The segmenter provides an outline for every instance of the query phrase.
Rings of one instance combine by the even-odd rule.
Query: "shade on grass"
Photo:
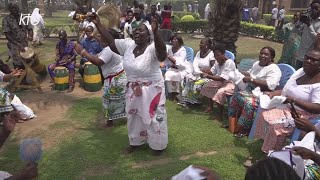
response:
[[[123,151],[128,145],[128,141],[126,125],[123,121],[116,123],[116,127],[111,130],[97,128],[97,119],[101,113],[101,101],[98,97],[92,99],[84,99],[77,101],[69,111],[68,116],[55,124],[50,126],[49,130],[39,133],[39,137],[42,133],[54,137],[56,132],[64,131],[68,132],[64,136],[60,137],[55,146],[44,151],[43,158],[40,163],[40,179],[79,179],[79,177],[109,179],[165,179],[179,172],[191,164],[195,164],[205,166],[215,170],[225,179],[242,179],[245,173],[245,169],[242,164],[249,155],[257,157],[261,156],[259,148],[261,144],[258,142],[249,143],[246,139],[235,139],[229,132],[224,129],[220,128],[220,123],[212,121],[212,117],[207,114],[202,113],[202,108],[198,107],[187,109],[177,106],[168,100],[166,105],[168,113],[169,144],[167,149],[163,155],[159,157],[153,157],[150,150],[147,146],[131,155],[124,155]],[[17,144],[11,143],[0,158],[1,169],[13,172],[21,168],[21,164],[17,158]],[[204,155],[198,152],[209,153]],[[41,140],[45,142],[46,138]]]

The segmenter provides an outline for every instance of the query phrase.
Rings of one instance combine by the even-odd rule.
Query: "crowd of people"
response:
[[[78,40],[69,40],[66,31],[59,31],[59,40],[56,45],[56,53],[55,62],[47,66],[51,79],[55,78],[54,69],[59,66],[67,67],[69,74],[69,93],[74,90],[75,68],[79,68],[79,72],[83,77],[83,66],[87,61],[98,66],[104,79],[102,99],[102,104],[106,121],[106,127],[113,127],[113,120],[127,117],[127,122],[129,146],[125,153],[131,153],[139,149],[146,142],[156,155],[161,155],[168,145],[168,134],[166,106],[166,91],[170,100],[185,107],[190,107],[200,104],[206,104],[205,113],[210,113],[217,107],[215,119],[221,122],[221,128],[228,128],[235,138],[242,138],[248,135],[255,120],[256,124],[254,137],[264,140],[261,150],[267,154],[271,151],[280,151],[286,144],[286,138],[292,135],[295,128],[308,132],[315,131],[316,137],[320,138],[319,124],[313,125],[310,120],[320,118],[320,37],[319,32],[320,0],[313,0],[310,5],[311,12],[311,19],[308,23],[301,19],[301,13],[296,13],[292,23],[283,25],[284,9],[282,8],[279,12],[274,9],[274,13],[280,14],[279,26],[284,28],[288,37],[284,46],[280,62],[294,66],[297,70],[290,78],[282,88],[280,82],[283,73],[275,62],[276,51],[270,46],[263,47],[257,53],[258,59],[248,71],[240,71],[237,67],[235,60],[227,57],[224,45],[214,42],[209,38],[200,39],[199,49],[192,62],[187,60],[187,50],[184,46],[183,38],[176,34],[170,37],[170,44],[166,44],[158,29],[171,29],[171,17],[172,7],[170,3],[165,6],[159,15],[159,5],[151,5],[150,13],[145,14],[143,5],[135,2],[132,8],[127,8],[125,21],[121,24],[122,34],[112,28],[106,28],[95,13],[85,6],[79,8],[74,15],[74,19],[80,22],[79,28],[82,34]],[[34,21],[42,23],[33,27],[26,25],[19,25],[17,19],[20,13],[17,5],[9,4],[10,14],[3,19],[3,30],[8,40],[8,46],[15,70],[8,74],[0,73],[0,81],[7,81],[22,74],[24,67],[19,53],[24,51],[30,40],[35,45],[41,44],[42,38],[40,33],[44,23],[37,7],[33,12]],[[254,179],[265,176],[270,177],[282,177],[286,179],[299,179],[293,169],[276,159],[270,158],[258,162],[248,169],[245,179]],[[0,136],[0,146],[5,141],[12,131],[19,116],[9,104],[6,111],[1,112],[1,119],[3,126]],[[203,167],[190,166],[172,179],[184,179],[190,173],[198,177],[205,177],[209,179],[220,179],[215,173]],[[319,170],[320,157],[316,152],[300,147],[293,147],[292,153],[313,161],[312,168]],[[26,166],[20,175],[28,178],[36,176],[37,172],[36,164]],[[263,96],[279,101],[271,108],[267,108],[257,111],[261,106]],[[76,65],[76,56],[81,56],[80,66]],[[224,116],[225,103],[228,104],[228,115]],[[79,13],[86,14],[85,18],[79,20]],[[222,119],[228,119],[230,124],[224,124]],[[310,166],[306,166],[306,172],[310,171]],[[317,175],[309,173],[311,179]],[[0,176],[10,177],[5,173]],[[246,16],[247,10],[242,15]]]

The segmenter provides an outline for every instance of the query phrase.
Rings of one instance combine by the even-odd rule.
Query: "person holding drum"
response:
[[[95,55],[101,52],[103,48],[100,43],[100,42],[95,39],[93,31],[94,31],[94,28],[91,26],[89,26],[85,28],[85,33],[87,37],[82,39],[80,42],[81,46],[91,55]],[[80,65],[79,70],[80,75],[83,77],[84,71],[84,67],[85,62],[88,62],[88,60],[87,58],[83,56],[80,61]]]
[[[167,116],[165,106],[165,97],[164,80],[158,63],[165,61],[167,57],[166,46],[158,31],[158,23],[154,18],[151,25],[146,21],[142,21],[134,31],[133,35],[133,39],[114,39],[110,33],[103,27],[98,16],[94,16],[92,20],[101,34],[102,38],[108,43],[111,50],[116,53],[124,56],[123,65],[128,80],[126,94],[126,106],[128,133],[130,146],[126,149],[126,153],[132,153],[144,144],[148,143],[150,147],[156,155],[160,155],[162,151],[166,148],[168,143],[167,120]]]
[[[92,63],[96,65],[101,67],[102,72],[104,79],[104,92],[102,97],[102,101],[104,110],[104,116],[106,119],[106,127],[113,127],[113,120],[122,118],[126,117],[125,104],[125,94],[127,81],[125,73],[122,66],[123,60],[122,56],[113,52],[109,46],[106,47],[96,56],[92,54],[78,44],[75,44],[75,51],[79,54],[84,58],[85,58]],[[114,39],[120,39],[119,35],[117,31],[113,29],[107,29],[112,35]]]
[[[19,24],[20,20],[20,12],[18,4],[10,3],[8,5],[8,9],[10,12],[10,14],[4,17],[2,21],[2,30],[5,35],[7,40],[8,40],[7,46],[10,52],[10,56],[12,59],[14,68],[18,68],[23,69],[25,68],[22,62],[22,59],[19,54],[21,52],[19,51],[24,52],[25,50],[24,48],[28,46],[28,40],[32,40],[33,36],[32,27],[29,25],[23,23]]]
[[[75,70],[76,54],[74,51],[74,44],[72,40],[68,42],[67,38],[67,34],[65,30],[61,30],[59,33],[59,37],[60,41],[56,44],[56,62],[49,65],[48,68],[48,72],[53,80],[55,76],[54,69],[59,66],[62,66],[68,69],[69,73],[69,87],[68,92],[72,92],[74,89],[75,83],[74,79],[75,75]]]

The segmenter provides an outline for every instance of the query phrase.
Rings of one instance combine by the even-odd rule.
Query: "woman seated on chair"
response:
[[[303,67],[295,72],[288,81],[283,89],[273,92],[265,93],[271,97],[278,96],[284,96],[287,98],[284,102],[287,106],[266,110],[262,110],[261,115],[258,115],[256,131],[255,132],[255,137],[265,139],[261,150],[267,153],[270,150],[280,150],[284,146],[286,138],[291,135],[294,129],[294,123],[290,111],[291,106],[287,103],[292,103],[301,118],[311,119],[319,116],[320,112],[320,51],[316,50],[311,50],[305,57]]]
[[[244,76],[243,81],[249,85],[243,90],[235,93],[229,106],[229,119],[238,119],[237,123],[237,127],[235,131],[235,136],[240,138],[248,134],[251,128],[254,119],[254,115],[259,103],[259,99],[254,96],[252,92],[255,88],[259,87],[262,92],[270,91],[274,91],[278,84],[281,78],[281,72],[278,66],[274,64],[275,50],[270,47],[265,47],[261,49],[259,57],[259,61],[255,62],[252,67],[248,72],[241,72]],[[240,117],[237,117],[239,113]]]
[[[171,39],[171,41],[172,47],[168,49],[168,55],[167,59],[165,63],[167,67],[169,67],[165,74],[165,79],[167,86],[168,92],[171,97],[173,101],[177,102],[179,101],[177,97],[177,96],[180,92],[180,86],[183,79],[186,73],[185,71],[188,63],[186,59],[186,50],[183,46],[183,41],[182,37],[177,35],[173,35]]]
[[[230,72],[236,71],[236,67],[234,61],[225,57],[225,48],[222,46],[216,46],[213,51],[214,55],[214,57],[217,61],[211,69],[211,73],[207,73],[205,72],[201,73],[201,77],[211,79],[211,81],[205,84],[204,85],[200,92],[202,96],[206,96],[208,98],[208,102],[209,102],[207,107],[206,112],[210,112],[212,107],[212,101],[213,101],[217,104],[218,108],[218,115],[217,117],[219,121],[222,121],[223,111],[223,106],[226,101],[226,95],[229,94],[233,94],[234,88],[234,83],[230,80],[229,76]]]
[[[185,78],[185,86],[182,92],[182,99],[184,103],[196,104],[201,103],[200,98],[200,91],[203,85],[208,82],[212,80],[211,79],[199,77],[203,73],[211,74],[210,68],[214,65],[215,61],[214,55],[212,50],[210,49],[212,45],[212,42],[210,38],[206,38],[201,40],[199,45],[200,49],[200,50],[196,55],[194,59],[193,66],[194,70],[192,75],[187,75]]]

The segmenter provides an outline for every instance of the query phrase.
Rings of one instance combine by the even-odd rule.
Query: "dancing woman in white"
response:
[[[127,153],[131,153],[143,144],[148,143],[150,148],[157,154],[161,153],[167,146],[168,141],[167,124],[167,116],[165,106],[165,93],[163,76],[160,69],[159,64],[165,60],[167,56],[166,50],[166,46],[158,31],[158,22],[154,19],[151,26],[148,22],[143,22],[134,30],[133,39],[114,39],[108,31],[103,30],[104,28],[101,24],[99,19],[96,15],[93,20],[100,32],[103,38],[109,45],[111,50],[123,56],[124,56],[123,66],[128,80],[126,96],[126,111],[128,120],[127,124],[128,128],[128,133],[130,146],[127,150]]]
[[[123,59],[120,55],[115,53],[111,50],[109,46],[105,47],[97,56],[91,54],[84,49],[80,44],[75,44],[75,51],[83,57],[85,58],[93,64],[98,66],[101,68],[104,79],[104,85],[102,98],[102,102],[104,114],[104,117],[106,121],[106,127],[113,127],[113,120],[120,119],[126,116],[125,107],[125,94],[127,81],[126,78],[122,63],[123,63]],[[112,34],[114,39],[120,39],[119,35],[117,31],[113,29],[108,29],[109,33]]]
[[[42,44],[43,36],[42,30],[45,28],[44,23],[45,23],[41,15],[40,16],[40,12],[39,8],[35,8],[32,13],[31,16],[31,22],[33,29],[33,42],[32,42],[34,46]]]

